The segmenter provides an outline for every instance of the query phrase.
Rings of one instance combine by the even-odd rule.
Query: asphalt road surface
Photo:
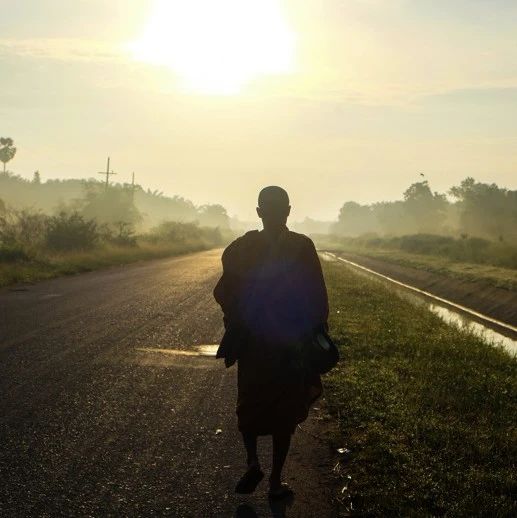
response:
[[[314,410],[310,418],[296,434],[285,477],[297,494],[287,511],[285,505],[269,506],[264,480],[252,497],[240,497],[232,491],[245,466],[235,418],[236,368],[227,369],[212,357],[214,347],[199,347],[216,344],[222,335],[221,313],[212,298],[212,289],[220,273],[220,251],[212,251],[47,281],[30,286],[0,291],[0,516],[108,516],[240,517],[273,516],[324,518],[334,516],[332,501],[331,455],[321,434],[324,427],[321,410]],[[263,465],[269,467],[270,444],[266,438],[261,440]]]

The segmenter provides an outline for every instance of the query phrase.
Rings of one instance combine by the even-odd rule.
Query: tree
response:
[[[227,213],[225,208],[221,205],[217,204],[208,204],[200,207],[199,212],[199,222],[201,226],[217,227],[222,228],[229,228],[229,217]]]
[[[399,201],[387,202],[379,202],[374,204],[372,209],[381,231],[384,235],[398,235],[409,234],[415,231],[415,226],[412,220],[408,216],[405,206],[405,202],[398,200]]]
[[[489,239],[501,241],[507,239],[513,242],[517,241],[517,192],[498,187],[496,184],[477,183],[473,178],[469,177],[462,181],[459,186],[455,186],[450,189],[450,194],[458,200],[459,211],[460,229],[463,233],[485,237]]]
[[[86,219],[77,212],[68,213],[62,212],[57,215],[48,218],[46,233],[46,244],[50,249],[63,251],[72,250],[87,250],[93,248],[99,239],[98,225],[96,221]]]
[[[132,190],[113,186],[106,190],[97,183],[85,184],[86,190],[85,197],[78,201],[78,205],[79,213],[87,219],[94,219],[101,224],[106,224],[112,227],[119,228],[121,222],[126,223],[132,226],[138,223],[142,220],[142,216],[140,212],[136,207],[134,202]]]
[[[407,213],[414,223],[416,232],[440,233],[442,229],[445,218],[445,213],[448,203],[445,195],[432,192],[427,181],[413,183],[404,193],[404,202]]]
[[[377,222],[370,206],[368,205],[361,205],[352,201],[347,202],[341,207],[337,222],[333,226],[333,232],[340,235],[351,236],[357,236],[368,233],[377,231]]]
[[[35,171],[33,177],[32,183],[37,184],[37,185],[41,184],[41,176],[39,172],[40,171]]]
[[[5,138],[3,136],[0,140],[0,161],[3,162],[3,172],[6,173],[6,163],[13,159],[15,155],[17,150],[12,139],[10,138]]]

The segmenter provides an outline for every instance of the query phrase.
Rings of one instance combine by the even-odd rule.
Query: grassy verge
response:
[[[339,252],[347,252],[378,259],[385,261],[428,271],[459,279],[474,281],[482,281],[489,285],[500,287],[517,292],[517,270],[492,265],[454,261],[443,257],[411,253],[399,250],[387,250],[362,246],[345,245],[328,239],[322,239],[317,241],[319,248]]]
[[[412,254],[400,251],[380,250],[370,250],[358,253],[390,262],[445,275],[450,277],[472,281],[482,281],[490,285],[507,289],[517,291],[517,270],[510,269],[488,265],[470,263],[454,262],[441,257],[424,256],[417,254]]]
[[[387,288],[359,277],[338,263],[324,263],[332,310],[331,327],[338,344],[342,344],[343,361],[326,379],[326,391],[330,409],[339,421],[340,444],[352,451],[343,461],[345,478],[351,476],[348,490],[356,516],[517,516],[517,361],[506,353],[461,330],[448,326],[432,313],[393,296]]]
[[[90,251],[53,254],[48,253],[31,260],[0,263],[0,287],[22,282],[33,282],[59,276],[91,271],[111,266],[126,264],[138,261],[173,256],[213,248],[209,244],[201,242],[170,244],[153,244],[143,242],[134,247],[103,246]]]

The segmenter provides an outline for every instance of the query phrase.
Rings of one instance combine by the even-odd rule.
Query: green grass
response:
[[[93,250],[84,252],[56,253],[49,253],[41,254],[37,257],[26,261],[6,262],[0,262],[0,287],[6,286],[18,283],[29,283],[51,278],[95,270],[111,266],[126,264],[138,261],[173,256],[208,249],[212,247],[207,243],[200,241],[172,244],[154,244],[143,242],[134,247],[103,246]]]
[[[338,445],[348,447],[352,452],[343,461],[343,486],[349,475],[348,493],[356,516],[517,516],[517,361],[501,349],[487,344],[477,337],[448,325],[423,307],[416,307],[394,295],[388,288],[358,276],[339,263],[324,263],[332,311],[330,322],[332,333],[342,350],[342,363],[325,378],[327,399],[331,413],[338,418],[340,434]]]
[[[362,255],[380,259],[402,265],[437,273],[455,278],[472,281],[481,281],[493,286],[515,291],[517,288],[517,270],[487,265],[451,261],[445,258],[412,254],[400,251],[380,250],[369,250]]]
[[[362,246],[357,244],[340,242],[329,238],[318,238],[317,243],[319,248],[339,252],[347,252],[374,258],[393,263],[420,269],[454,278],[471,281],[482,281],[489,285],[517,291],[517,269],[499,267],[494,265],[454,261],[444,257],[411,253],[400,250],[393,250]]]

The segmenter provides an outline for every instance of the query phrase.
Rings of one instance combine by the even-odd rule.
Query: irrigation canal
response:
[[[500,321],[469,308],[397,280],[358,263],[341,257],[331,252],[320,252],[322,259],[329,261],[339,261],[359,274],[387,285],[399,295],[417,305],[424,305],[443,320],[452,325],[467,329],[477,335],[483,337],[486,341],[495,345],[500,345],[513,355],[517,355],[517,328],[511,324]]]

